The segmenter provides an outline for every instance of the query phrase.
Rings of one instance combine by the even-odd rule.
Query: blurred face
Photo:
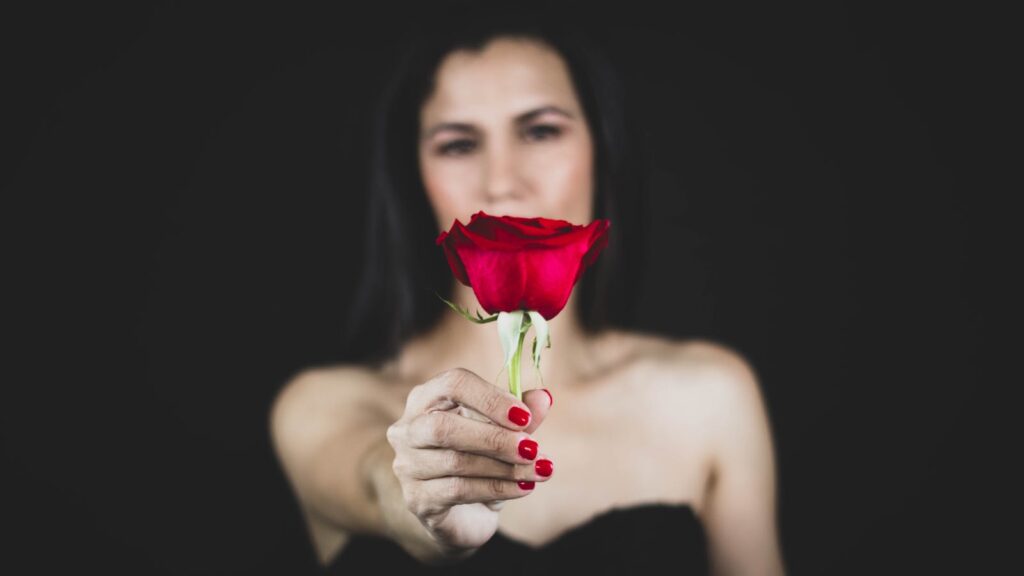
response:
[[[575,94],[568,68],[557,52],[543,44],[529,39],[498,38],[487,44],[481,52],[458,51],[448,54],[437,71],[434,94],[429,95],[420,111],[419,159],[423,183],[438,220],[438,229],[447,230],[456,218],[467,224],[472,213],[482,210],[492,215],[557,218],[584,225],[592,220],[592,141],[583,110]]]

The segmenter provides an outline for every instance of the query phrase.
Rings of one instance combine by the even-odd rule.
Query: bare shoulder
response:
[[[314,404],[313,399],[323,400],[323,396],[334,397],[346,396],[364,391],[374,375],[368,369],[355,365],[336,365],[334,366],[310,368],[303,370],[288,380],[280,390],[275,399],[275,409],[282,410],[293,404]]]
[[[698,461],[703,489],[692,495],[707,532],[716,573],[754,573],[781,574],[785,572],[779,548],[775,518],[776,462],[769,414],[757,374],[750,362],[735,350],[715,342],[663,340],[653,346],[648,361],[655,376],[648,387],[659,401],[646,401],[657,423],[682,463],[690,453]],[[676,470],[685,478],[687,466],[680,464]]]
[[[636,441],[658,457],[648,459],[660,462],[659,475],[672,478],[675,486],[669,490],[679,499],[689,502],[702,517],[706,514],[715,479],[726,468],[736,471],[744,470],[744,462],[760,461],[760,455],[750,453],[755,449],[764,452],[770,441],[760,389],[753,367],[739,352],[722,344],[706,340],[685,340],[637,332],[617,332],[606,337],[597,344],[620,352],[622,372],[612,377],[600,398],[600,404],[614,404],[616,418],[629,417],[630,429],[637,435]],[[622,403],[622,397],[628,397],[633,401]]]
[[[657,425],[687,426],[690,434],[699,426],[701,435],[709,439],[712,434],[733,428],[738,422],[754,420],[764,411],[763,400],[755,368],[737,351],[722,344],[707,340],[684,340],[636,332],[619,332],[613,337],[620,342],[619,346],[630,349],[633,378],[629,379],[631,391],[643,399]]]
[[[319,416],[336,417],[347,412],[364,413],[368,409],[394,411],[394,402],[402,393],[399,386],[382,377],[378,370],[359,365],[336,365],[307,369],[295,375],[280,390],[274,400],[271,412],[271,429],[275,436],[294,426],[305,428],[315,425]]]
[[[763,395],[755,369],[747,359],[736,350],[715,342],[702,340],[675,343],[673,356],[666,364],[667,373],[676,384],[683,383],[690,395],[689,399],[694,406],[698,406],[709,431],[716,437],[733,433],[739,427],[759,425],[764,416],[765,409]]]
[[[301,371],[284,384],[274,399],[269,412],[269,428],[275,452],[287,472],[296,464],[312,456],[324,442],[329,441],[345,430],[350,431],[368,427],[383,421],[393,421],[399,418],[405,392],[394,382],[381,376],[378,370],[358,365],[335,365],[311,368]]]
[[[757,383],[755,371],[749,361],[737,351],[722,344],[706,340],[672,341],[671,352],[666,362],[666,368],[687,379],[719,394],[748,394],[756,391]]]
[[[393,378],[389,378],[377,368],[352,364],[308,368],[297,374],[284,385],[274,400],[271,415],[274,419],[294,413],[302,415],[302,421],[318,414],[330,414],[334,416],[341,412],[383,411],[392,413],[404,403],[404,398],[410,392],[407,386]],[[396,419],[401,414],[393,414]]]
[[[678,389],[696,390],[714,388],[724,392],[730,387],[734,393],[757,386],[755,371],[749,362],[737,351],[722,344],[707,340],[683,340],[648,333],[627,331],[613,331],[603,337],[599,346],[627,351],[622,355],[627,358],[633,370],[651,378],[641,379],[645,384],[659,388],[669,386]],[[663,393],[667,390],[658,389],[657,393]]]

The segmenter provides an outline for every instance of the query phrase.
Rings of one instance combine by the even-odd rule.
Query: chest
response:
[[[533,436],[538,441],[540,453],[554,461],[555,472],[549,481],[537,484],[534,492],[526,497],[507,502],[501,514],[499,530],[508,536],[535,546],[542,545],[568,530],[610,509],[652,503],[689,504],[697,511],[701,510],[710,469],[710,459],[696,420],[688,421],[684,412],[667,422],[665,411],[655,409],[646,401],[610,403],[598,394],[596,398],[578,398],[571,414],[559,414],[553,410]]]

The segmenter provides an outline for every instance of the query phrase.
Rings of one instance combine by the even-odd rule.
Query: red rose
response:
[[[593,263],[607,244],[609,220],[599,219],[586,226],[575,225],[563,220],[506,216],[494,217],[481,211],[472,215],[470,224],[464,225],[456,219],[449,231],[440,233],[435,242],[442,246],[454,276],[463,284],[472,287],[480,305],[490,314],[520,310],[535,310],[548,321],[558,314],[566,304],[573,287],[585,269]]]

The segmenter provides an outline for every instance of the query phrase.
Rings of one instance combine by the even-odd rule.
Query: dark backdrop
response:
[[[10,299],[11,363],[23,368],[2,385],[2,562],[23,565],[16,574],[53,573],[99,565],[108,574],[300,574],[314,558],[292,497],[270,449],[266,412],[277,389],[302,367],[348,359],[338,345],[361,259],[368,112],[411,10],[391,1],[353,8],[188,6],[168,3],[8,9],[3,21],[4,126],[2,177]],[[735,347],[754,363],[767,397],[779,458],[781,532],[786,560],[794,575],[970,571],[991,562],[995,544],[985,532],[995,490],[975,481],[994,455],[979,433],[1003,424],[983,421],[982,298],[988,270],[982,259],[985,211],[970,158],[977,108],[968,106],[985,74],[969,51],[977,31],[969,17],[936,6],[867,8],[860,3],[749,3],[684,8],[675,13],[633,2],[627,12],[580,6],[623,68],[631,105],[649,145],[646,227],[650,234],[639,312],[629,327],[678,337],[705,336]]]

